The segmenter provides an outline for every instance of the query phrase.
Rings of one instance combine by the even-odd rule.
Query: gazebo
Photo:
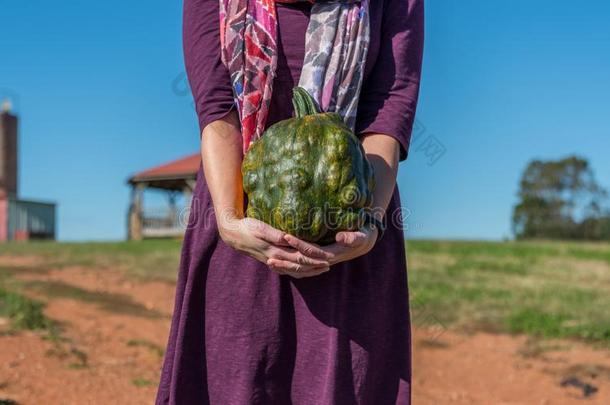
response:
[[[200,166],[201,158],[199,154],[193,154],[137,173],[128,179],[128,184],[132,187],[131,200],[128,213],[128,240],[140,240],[146,238],[158,238],[179,237],[183,235],[186,224],[176,203],[177,197],[183,194],[185,202],[183,209],[189,206],[196,179],[197,172]],[[160,191],[166,194],[168,199],[168,205],[166,209],[153,209],[144,207],[144,192],[151,189]]]

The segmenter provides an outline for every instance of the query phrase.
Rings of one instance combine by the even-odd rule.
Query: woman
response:
[[[187,71],[202,130],[202,166],[197,179],[189,225],[184,240],[171,330],[156,404],[210,404],[214,405],[269,404],[315,405],[320,404],[410,404],[411,378],[410,326],[405,253],[396,180],[397,163],[406,158],[418,94],[423,36],[423,5],[421,0],[383,0],[330,2],[271,0],[184,0],[184,48]],[[356,232],[339,232],[336,243],[324,248],[301,241],[260,222],[245,218],[240,166],[244,151],[269,125],[292,116],[291,91],[298,84],[307,88],[326,110],[340,111],[359,137],[376,171],[375,208],[388,227],[380,238],[381,226],[374,221]],[[328,90],[329,78],[340,83]],[[321,66],[311,62],[326,57]]]

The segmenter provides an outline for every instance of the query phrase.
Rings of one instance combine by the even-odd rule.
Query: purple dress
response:
[[[400,216],[400,199],[396,188],[387,212],[387,232],[368,255],[332,267],[330,271],[317,277],[298,280],[278,275],[256,260],[236,252],[219,238],[205,178],[200,168],[195,189],[189,226],[185,236],[176,291],[175,309],[156,404],[196,405],[291,405],[409,404],[411,392],[411,352],[409,308],[405,252]],[[401,160],[406,158],[418,95],[423,37],[423,5],[421,0],[371,0],[371,39],[359,109],[357,133],[374,132],[394,136],[401,144]],[[201,128],[226,114],[234,106],[228,72],[220,60],[218,21],[218,0],[184,0],[184,49],[187,69]],[[278,5],[278,64],[268,125],[292,116],[291,91],[298,81],[304,53],[305,32],[309,18],[310,4],[301,3],[296,5]]]

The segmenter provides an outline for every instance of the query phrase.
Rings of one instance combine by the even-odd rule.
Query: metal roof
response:
[[[137,173],[128,179],[129,183],[134,183],[155,181],[162,180],[191,179],[195,178],[201,162],[201,155],[198,153],[174,160]]]

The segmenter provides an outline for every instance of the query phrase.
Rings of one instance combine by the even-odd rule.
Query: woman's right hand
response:
[[[224,242],[235,249],[268,265],[272,263],[281,263],[281,266],[269,265],[270,269],[282,275],[288,275],[295,278],[303,278],[316,276],[329,270],[330,263],[326,257],[313,253],[309,256],[290,246],[285,239],[285,233],[261,221],[251,218],[228,217],[230,218],[219,218],[219,233]]]
[[[242,140],[238,114],[233,110],[224,117],[206,125],[202,133],[201,153],[206,182],[212,198],[220,235],[224,242],[235,249],[260,261],[279,274],[286,274],[296,278],[311,277],[329,270],[328,258],[316,256],[317,252],[311,253],[302,253],[290,246],[284,239],[285,233],[255,219],[243,217],[244,195],[242,185],[241,167],[242,161]]]

